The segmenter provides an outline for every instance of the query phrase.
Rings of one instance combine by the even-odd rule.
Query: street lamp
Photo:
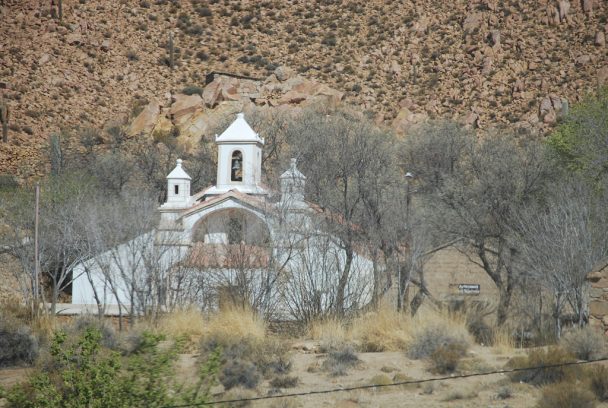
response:
[[[405,175],[406,181],[406,220],[405,218],[406,223],[406,227],[409,232],[409,223],[410,201],[410,182],[414,177],[413,173],[409,172],[408,171]]]
[[[406,202],[405,227],[406,225],[405,237],[408,247],[406,250],[409,251],[410,249],[410,227],[409,223],[410,201],[410,182],[414,177],[413,173],[409,172],[405,173],[406,183]],[[400,262],[398,260],[398,288],[397,303],[397,307],[399,311],[403,310],[404,304],[405,291]]]

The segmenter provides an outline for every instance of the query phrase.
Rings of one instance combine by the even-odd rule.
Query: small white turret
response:
[[[307,208],[307,206],[304,202],[304,194],[306,177],[297,169],[297,160],[292,157],[289,169],[280,176],[281,198],[281,202],[289,208]]]
[[[190,189],[191,177],[186,173],[182,167],[182,159],[177,159],[176,167],[171,171],[167,177],[167,197],[166,204],[162,207],[180,208],[184,208],[189,205],[190,197]]]

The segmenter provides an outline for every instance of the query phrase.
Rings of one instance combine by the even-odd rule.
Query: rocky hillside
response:
[[[177,102],[173,96],[188,86],[204,87],[206,75],[217,70],[260,79],[255,87],[271,82],[282,83],[274,73],[278,66],[295,71],[314,97],[320,88],[375,115],[377,122],[393,126],[403,134],[411,123],[437,116],[456,117],[474,127],[508,124],[533,131],[546,131],[573,102],[608,80],[606,40],[608,5],[601,0],[514,0],[450,1],[320,0],[314,1],[242,0],[63,0],[60,20],[57,1],[0,0],[1,23],[0,28],[0,91],[9,109],[9,144],[0,143],[0,171],[27,177],[45,172],[46,165],[40,158],[49,134],[64,129],[102,127],[109,121],[123,121],[138,114],[143,106],[166,106]],[[292,83],[289,89],[281,89],[279,99],[266,98],[266,94],[252,98],[257,105],[271,105],[292,90],[299,93],[298,85]],[[300,103],[297,97],[283,103]]]

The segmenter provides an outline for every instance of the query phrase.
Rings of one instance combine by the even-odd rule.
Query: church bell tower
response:
[[[262,152],[264,141],[249,125],[246,121],[243,113],[238,113],[235,121],[220,135],[215,138],[218,149],[217,183],[211,194],[221,194],[234,189],[247,194],[267,194],[261,185],[261,174]]]

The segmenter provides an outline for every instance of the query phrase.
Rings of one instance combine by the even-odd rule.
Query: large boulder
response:
[[[324,100],[329,103],[336,104],[341,101],[343,97],[343,93],[331,88],[327,85],[318,83],[305,79],[300,76],[296,76],[285,81],[282,88],[285,93],[279,98],[276,104],[282,105],[283,104],[300,104],[304,102],[310,103],[315,102],[320,100]]]
[[[203,99],[205,106],[212,108],[221,102],[225,101],[253,100],[260,98],[261,96],[259,91],[260,81],[245,79],[222,75],[218,75],[211,83],[206,86],[203,92]]]
[[[198,94],[188,95],[180,94],[176,94],[173,99],[174,100],[169,111],[169,113],[174,120],[187,116],[192,115],[195,111],[203,109],[203,100]]]
[[[392,127],[397,135],[403,136],[413,127],[424,122],[428,119],[428,115],[425,113],[417,113],[411,112],[407,107],[403,107],[399,112],[395,118],[392,123]]]
[[[145,107],[138,116],[134,119],[126,131],[129,136],[134,136],[140,134],[147,134],[151,133],[155,126],[159,118],[160,112],[160,105],[158,101],[154,100],[147,105]]]

